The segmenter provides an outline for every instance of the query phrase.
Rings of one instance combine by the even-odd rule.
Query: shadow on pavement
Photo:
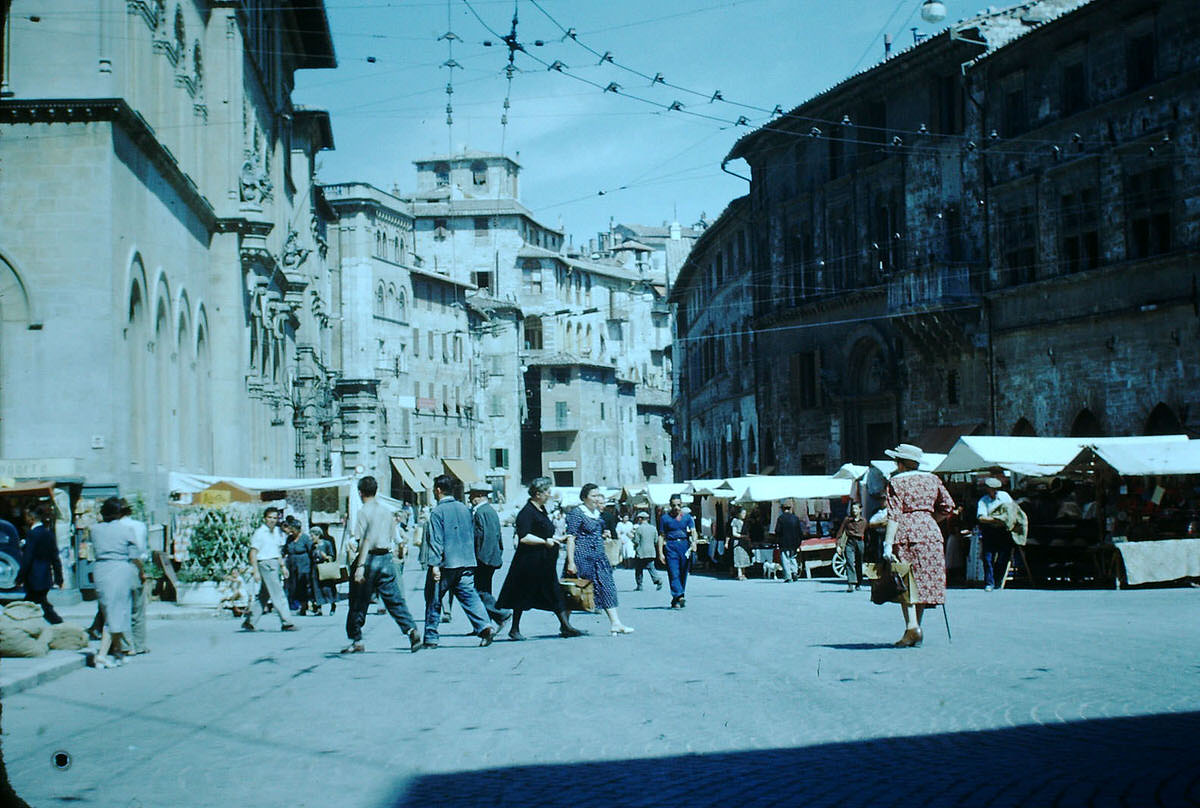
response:
[[[903,648],[898,648],[892,643],[834,643],[830,644],[817,644],[808,647],[836,649],[837,650],[874,650],[887,649],[899,651],[908,650]]]
[[[732,804],[739,806],[896,806],[911,807],[974,805],[1003,806],[1192,806],[1200,804],[1200,748],[1194,742],[1200,730],[1200,711],[933,735],[751,751],[504,768],[420,776],[398,786],[393,808],[439,805],[470,806],[700,806]]]

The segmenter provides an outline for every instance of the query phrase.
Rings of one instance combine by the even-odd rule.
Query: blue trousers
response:
[[[454,598],[458,599],[473,628],[473,633],[479,633],[491,625],[486,609],[474,585],[474,568],[441,568],[441,580],[434,582],[431,568],[427,573],[425,589],[426,611],[424,633],[424,643],[435,646],[438,642],[442,608],[442,599],[447,592],[451,592]]]
[[[690,566],[690,541],[686,539],[674,539],[665,541],[664,552],[671,592],[673,599],[683,597],[685,593],[687,579]]]

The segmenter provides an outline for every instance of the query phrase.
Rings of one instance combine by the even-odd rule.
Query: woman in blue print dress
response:
[[[618,601],[611,565],[604,551],[604,540],[605,524],[600,515],[606,498],[595,484],[590,483],[583,486],[580,493],[581,505],[568,513],[566,518],[567,548],[565,571],[567,575],[577,575],[593,582],[596,607],[604,610],[610,621],[611,635],[634,633],[634,629],[621,623],[617,610]]]

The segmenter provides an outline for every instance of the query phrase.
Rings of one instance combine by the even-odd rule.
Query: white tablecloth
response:
[[[1200,539],[1173,539],[1118,543],[1114,545],[1120,553],[1125,567],[1127,583],[1131,585],[1153,582],[1172,581],[1187,577],[1200,577]]]

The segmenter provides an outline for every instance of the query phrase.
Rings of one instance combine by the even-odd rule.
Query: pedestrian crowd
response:
[[[362,629],[373,604],[397,624],[414,652],[439,647],[441,627],[456,600],[480,646],[488,646],[505,632],[510,641],[525,641],[521,620],[528,611],[547,611],[556,617],[560,638],[576,637],[587,633],[571,624],[570,581],[585,585],[591,594],[587,608],[605,613],[612,636],[635,633],[621,618],[613,569],[622,565],[633,569],[636,591],[643,590],[647,574],[657,591],[668,582],[671,609],[686,609],[686,586],[700,539],[696,521],[677,493],[655,520],[650,509],[618,514],[595,483],[582,486],[579,505],[565,510],[552,505],[552,481],[540,476],[528,486],[528,499],[514,517],[514,553],[502,584],[494,582],[505,556],[500,521],[487,484],[474,482],[463,491],[453,476],[439,475],[433,482],[434,504],[415,518],[409,505],[394,511],[379,501],[377,480],[367,475],[357,482],[361,506],[340,550],[318,525],[306,530],[299,520],[269,506],[250,539],[249,564],[253,584],[241,628],[256,632],[269,605],[284,632],[298,629],[292,613],[321,615],[337,611],[339,574],[349,585],[344,654],[364,652]],[[905,626],[897,647],[915,647],[923,643],[923,613],[946,602],[946,555],[941,524],[962,514],[938,477],[920,470],[921,449],[903,443],[886,453],[897,463],[882,492],[882,508],[868,518],[859,502],[852,502],[832,535],[844,560],[847,591],[856,592],[865,584],[864,561],[876,561],[902,570],[908,592],[900,599]],[[91,528],[99,609],[91,631],[101,640],[98,667],[118,666],[127,655],[146,652],[145,595],[146,527],[121,499],[111,498],[101,505],[101,522]],[[45,596],[63,577],[53,536],[53,509],[46,506],[31,516],[22,572],[29,600],[42,606],[48,623],[61,621]],[[1000,477],[987,477],[975,514],[982,536],[989,591],[1008,563],[1011,498]],[[769,521],[736,505],[730,512],[725,538],[709,541],[709,561],[729,557],[735,579],[745,581],[756,555]],[[807,529],[788,500],[780,502],[773,533],[781,578],[791,582],[800,576],[802,540]],[[400,585],[409,548],[417,546],[423,571],[424,621],[419,628]]]

